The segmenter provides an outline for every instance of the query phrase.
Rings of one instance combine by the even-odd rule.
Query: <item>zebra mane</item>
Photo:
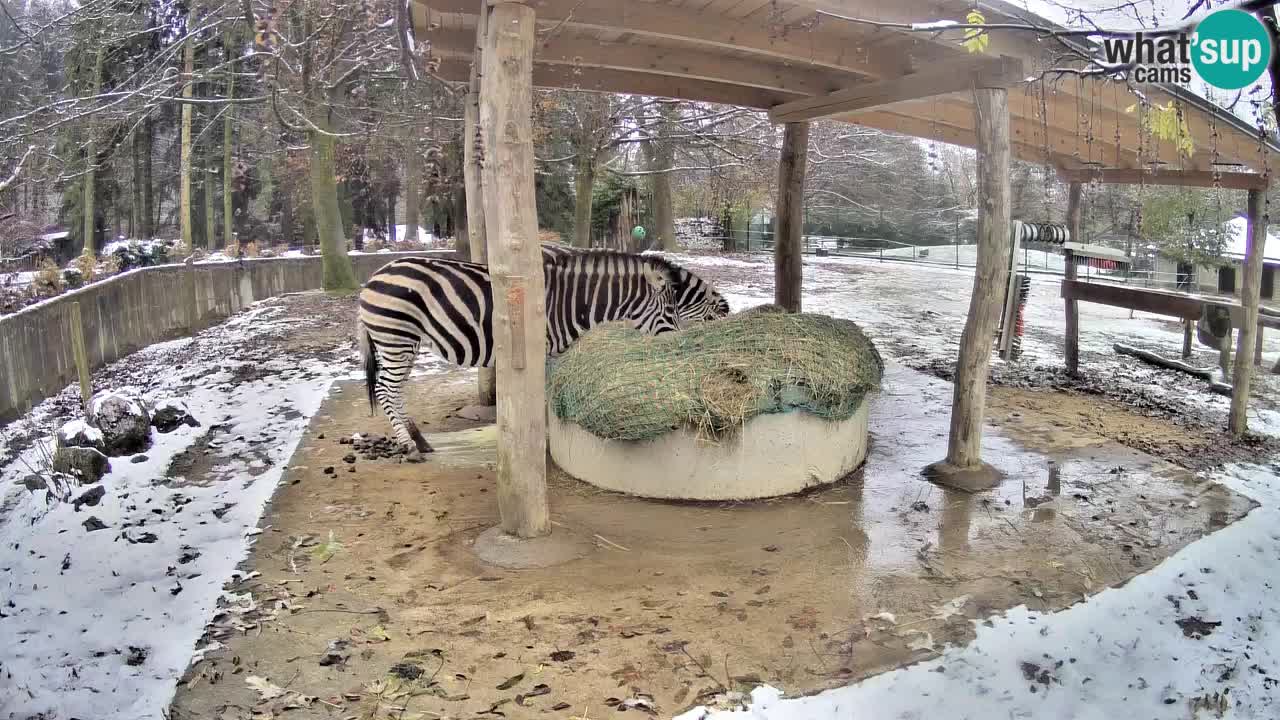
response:
[[[683,285],[692,277],[696,277],[686,269],[660,256],[655,255],[631,253],[613,249],[596,248],[586,249],[544,245],[544,264],[554,267],[567,268],[576,266],[575,259],[615,260],[621,263],[637,263],[657,271],[679,285]],[[551,252],[545,252],[549,248]]]

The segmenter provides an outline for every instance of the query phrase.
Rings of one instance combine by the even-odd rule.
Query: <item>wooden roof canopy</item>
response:
[[[1009,87],[1012,152],[1018,159],[1053,165],[1071,179],[1088,179],[1106,169],[1109,181],[1136,183],[1160,173],[1168,184],[1210,185],[1214,170],[1222,187],[1260,187],[1264,179],[1247,177],[1274,168],[1280,147],[1260,141],[1257,131],[1241,119],[1178,87],[1150,86],[1141,89],[1149,103],[1162,106],[1173,100],[1181,110],[1190,134],[1191,154],[1143,129],[1140,113],[1129,110],[1141,100],[1124,82],[1043,71],[1064,66],[1061,43],[1019,31],[992,31],[986,52],[972,55],[959,42],[961,32],[916,32],[852,22],[825,13],[891,23],[962,22],[974,3],[938,0],[529,0],[539,25],[532,80],[536,86],[648,95],[769,110],[776,121],[828,118],[972,148],[976,145],[972,92],[974,81]],[[476,19],[483,0],[413,0],[413,22],[418,43],[428,42],[444,80],[466,81],[474,48]],[[1030,21],[1039,26],[1052,26],[1004,2],[977,2],[988,23]]]

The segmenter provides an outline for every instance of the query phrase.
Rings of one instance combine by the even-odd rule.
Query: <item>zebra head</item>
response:
[[[695,323],[720,319],[726,317],[730,312],[729,304],[715,288],[695,274],[681,267],[671,264],[675,277],[675,302],[682,321]]]
[[[634,327],[638,330],[653,335],[679,330],[681,322],[676,293],[678,277],[678,271],[665,262],[645,262],[641,261],[641,276],[650,289],[644,302],[638,304],[631,316]]]

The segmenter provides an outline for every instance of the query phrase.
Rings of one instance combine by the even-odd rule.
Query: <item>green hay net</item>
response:
[[[549,406],[560,420],[576,423],[599,438],[623,440],[652,439],[684,426],[704,437],[716,438],[740,428],[747,419],[762,414],[801,410],[831,420],[848,419],[858,410],[867,394],[879,387],[884,364],[876,348],[855,323],[816,314],[788,314],[769,304],[714,322],[698,324],[682,331],[651,337],[618,323],[597,327],[580,338],[566,353],[549,362],[547,380]]]

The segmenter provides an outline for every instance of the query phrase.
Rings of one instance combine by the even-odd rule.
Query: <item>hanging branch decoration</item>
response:
[[[989,45],[991,39],[983,27],[986,23],[985,16],[977,9],[973,9],[966,15],[966,22],[970,27],[965,32],[963,40],[964,47],[971,53],[984,53]]]

